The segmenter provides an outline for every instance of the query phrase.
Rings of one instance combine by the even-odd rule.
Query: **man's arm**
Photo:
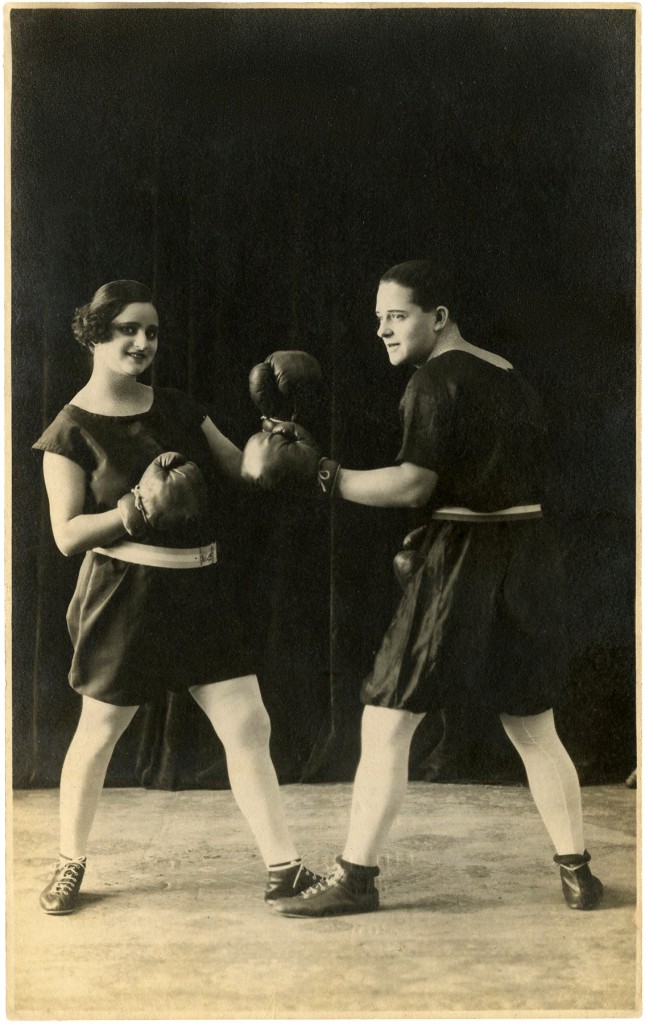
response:
[[[438,478],[436,472],[405,462],[399,465],[370,470],[355,470],[340,468],[335,487],[335,494],[346,500],[361,504],[379,507],[406,507],[417,508],[425,506],[429,500],[436,486]]]

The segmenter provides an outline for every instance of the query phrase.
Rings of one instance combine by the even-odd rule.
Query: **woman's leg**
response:
[[[375,866],[380,852],[405,796],[408,778],[409,750],[414,732],[425,715],[367,705],[363,713],[361,743],[361,756],[354,783],[348,836],[342,859],[355,865]]]
[[[530,716],[516,716],[501,714],[502,725],[523,761],[531,793],[558,855],[583,854],[585,849],[582,816],[580,787],[577,773],[573,763],[557,734],[552,709],[541,714]]]
[[[60,854],[66,860],[77,860],[85,856],[88,838],[95,815],[107,768],[116,743],[131,721],[137,710],[136,706],[113,706],[88,697],[83,697],[81,716],[63,766],[60,785]]]
[[[298,852],[288,831],[280,788],[269,752],[270,721],[262,700],[256,676],[249,676],[190,688],[190,692],[207,716],[225,748],[230,785],[235,798],[252,831],[267,867],[288,865],[299,860]]]
[[[81,716],[64,762],[60,785],[60,858],[53,875],[40,896],[40,905],[47,914],[62,915],[72,913],[76,907],[85,869],[85,857],[88,838],[94,819],[108,764],[116,743],[136,713],[137,706],[122,707],[110,705],[88,697],[83,697]]]

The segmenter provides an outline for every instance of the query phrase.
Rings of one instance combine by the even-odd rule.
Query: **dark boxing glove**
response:
[[[403,591],[423,562],[423,556],[419,553],[427,532],[427,525],[423,525],[408,533],[402,543],[402,550],[397,553],[393,561],[394,573]]]
[[[241,472],[243,479],[266,490],[278,490],[305,491],[314,486],[321,497],[333,498],[340,466],[335,460],[320,456],[318,445],[310,433],[300,425],[289,421],[278,421],[265,418],[262,432],[253,435],[248,441],[243,453]]]
[[[266,490],[306,490],[316,478],[320,455],[316,442],[304,428],[292,422],[266,421],[266,428],[249,439],[243,452],[241,474],[243,479]]]
[[[316,359],[305,351],[277,351],[252,369],[249,376],[249,388],[252,399],[259,409],[262,416],[277,420],[296,420],[298,416],[298,406],[305,406],[312,400],[322,378],[320,366]]]
[[[163,531],[183,524],[199,517],[205,511],[207,504],[207,487],[198,465],[176,452],[167,452],[158,456],[147,468],[138,484],[117,503],[127,532],[136,539],[144,536],[148,528]]]

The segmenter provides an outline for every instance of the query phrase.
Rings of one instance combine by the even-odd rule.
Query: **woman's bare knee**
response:
[[[262,700],[256,676],[250,676],[191,688],[190,692],[207,716],[225,747],[230,745],[250,747],[268,746],[271,730],[270,720]]]
[[[96,748],[103,748],[115,745],[130,723],[138,710],[138,706],[119,706],[107,704],[84,696],[81,714],[75,736]]]
[[[271,733],[271,726],[269,716],[263,704],[257,706],[241,709],[233,719],[221,726],[218,732],[224,745],[231,742],[238,746],[242,746],[246,748],[268,747]]]

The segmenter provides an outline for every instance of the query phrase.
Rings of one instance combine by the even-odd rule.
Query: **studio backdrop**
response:
[[[380,273],[398,261],[428,257],[457,266],[465,292],[462,335],[511,359],[542,394],[550,418],[553,471],[545,506],[563,545],[568,585],[569,675],[556,720],[585,783],[622,779],[635,765],[634,601],[635,527],[635,11],[615,9],[343,8],[39,8],[11,10],[11,354],[13,543],[12,616],[13,779],[16,787],[55,786],[81,703],[66,681],[71,651],[64,618],[81,559],[62,557],[53,544],[39,458],[30,445],[85,381],[90,368],[70,332],[71,314],[106,280],[134,277],[155,287],[162,334],[153,383],[183,388],[207,407],[214,422],[241,447],[260,424],[246,387],[250,369],[275,349],[306,349],[320,361],[324,382],[307,416],[323,450],[354,469],[388,465],[399,447],[398,405],[409,371],[393,369],[375,332],[374,297]],[[263,695],[272,719],[274,757],[282,782],[351,780],[359,750],[359,690],[399,596],[390,564],[408,525],[405,513],[230,490],[221,564],[231,598],[253,633]],[[223,750],[190,698],[175,696],[143,707],[112,758],[107,784],[174,788],[227,786]],[[521,765],[496,724],[465,706],[422,723],[411,753],[413,779],[521,782]]]

